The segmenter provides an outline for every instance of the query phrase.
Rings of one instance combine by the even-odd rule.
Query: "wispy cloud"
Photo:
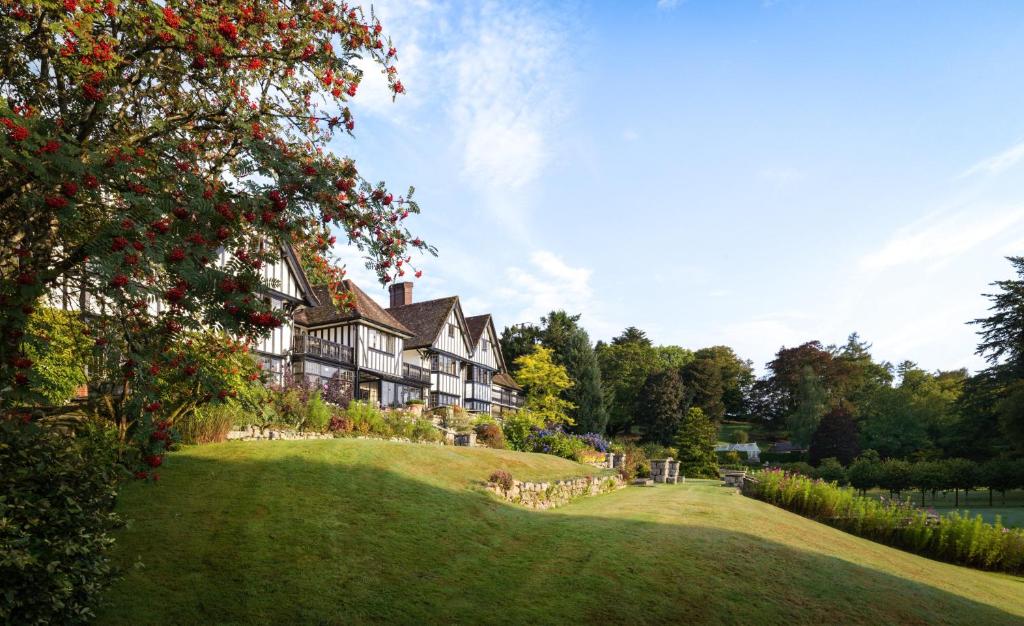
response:
[[[517,309],[517,321],[535,320],[553,310],[560,309],[586,313],[590,312],[593,304],[593,295],[591,284],[592,270],[581,267],[574,267],[552,252],[538,249],[530,254],[528,267],[509,267],[506,272],[506,285],[499,289],[498,297],[513,309]]]
[[[450,52],[446,60],[454,69],[455,82],[450,108],[450,120],[462,158],[462,172],[468,183],[483,194],[485,202],[489,204],[534,183],[552,156],[550,134],[565,113],[564,76],[561,69],[566,46],[563,28],[539,7],[520,5],[505,6],[489,3],[478,11],[464,17],[461,26],[465,43]],[[487,207],[509,225],[522,227],[521,207],[505,204]]]
[[[625,141],[630,142],[636,141],[639,137],[639,134],[635,131],[631,129],[627,129],[622,132],[622,137]]]
[[[665,10],[670,10],[675,8],[684,2],[686,0],[657,0],[657,5],[658,9]]]
[[[969,168],[956,177],[958,179],[969,177],[979,174],[994,175],[999,174],[1015,166],[1024,156],[1024,141],[1020,141],[1008,149],[980,161]]]
[[[878,249],[863,256],[860,260],[860,268],[868,270],[881,270],[907,264],[943,261],[960,255],[1007,232],[1011,228],[1020,226],[1024,218],[1024,208],[1015,208],[987,213],[975,209],[962,211],[947,215],[931,215],[900,230]]]

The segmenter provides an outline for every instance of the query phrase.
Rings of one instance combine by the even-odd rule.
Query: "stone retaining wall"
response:
[[[505,500],[532,509],[542,510],[561,506],[578,497],[596,495],[613,491],[627,486],[625,481],[618,476],[605,476],[603,477],[585,477],[547,482],[528,482],[513,480],[510,488],[506,490],[499,483],[491,482],[486,483],[486,488]]]
[[[293,440],[316,439],[333,439],[333,434],[311,433],[287,430],[269,429],[262,432],[255,427],[250,429],[229,431],[227,435],[227,440]]]

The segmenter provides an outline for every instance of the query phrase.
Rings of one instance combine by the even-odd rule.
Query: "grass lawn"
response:
[[[118,508],[134,522],[120,533],[115,553],[126,574],[110,591],[98,623],[313,623],[392,622],[589,623],[1024,624],[1024,580],[935,562],[864,540],[739,495],[712,482],[627,489],[599,497],[584,498],[554,511],[534,512],[502,503],[475,485],[496,468],[507,468],[518,478],[544,479],[591,473],[592,469],[549,456],[360,440],[217,443],[169,455],[157,486],[135,482],[124,489]]]
[[[924,507],[933,509],[940,514],[956,510],[974,516],[980,514],[985,521],[992,523],[997,515],[1001,517],[1004,526],[1024,528],[1024,490],[1008,491],[1004,502],[1002,495],[996,491],[992,496],[993,506],[989,507],[989,496],[987,488],[966,493],[961,491],[959,495],[959,508],[955,507],[955,495],[953,491],[937,493],[935,499],[927,492],[924,501]],[[919,491],[902,493],[902,499],[911,498],[915,504],[921,506],[921,495]],[[877,489],[867,492],[870,497],[889,497],[889,491]]]

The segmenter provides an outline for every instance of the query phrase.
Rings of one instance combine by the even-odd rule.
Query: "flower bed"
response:
[[[941,516],[897,500],[878,500],[857,496],[853,489],[840,487],[836,484],[780,470],[767,470],[755,473],[744,481],[742,490],[744,494],[865,538],[943,561],[985,569],[1017,573],[1024,572],[1024,530],[1004,528],[999,521],[994,524],[984,523],[980,515],[974,518],[956,512]]]

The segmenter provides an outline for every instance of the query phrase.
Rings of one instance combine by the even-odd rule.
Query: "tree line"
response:
[[[655,345],[643,330],[631,326],[609,341],[592,342],[578,315],[556,310],[534,322],[504,328],[500,342],[510,363],[540,344],[551,350],[554,362],[565,368],[572,385],[562,392],[577,430],[613,436],[628,435],[663,444],[676,443],[692,407],[699,409],[710,422],[739,421],[750,423],[763,438],[789,440],[796,449],[806,449],[812,465],[833,457],[847,466],[865,451],[874,451],[881,457],[920,461],[959,458],[977,461],[1024,456],[1024,257],[1009,258],[1017,277],[993,283],[990,316],[969,322],[979,328],[978,354],[986,358],[988,367],[972,375],[966,369],[928,370],[907,359],[896,364],[873,357],[870,344],[853,332],[843,345],[826,345],[818,339],[779,349],[758,378],[751,363],[726,345],[692,350],[676,345]]]

